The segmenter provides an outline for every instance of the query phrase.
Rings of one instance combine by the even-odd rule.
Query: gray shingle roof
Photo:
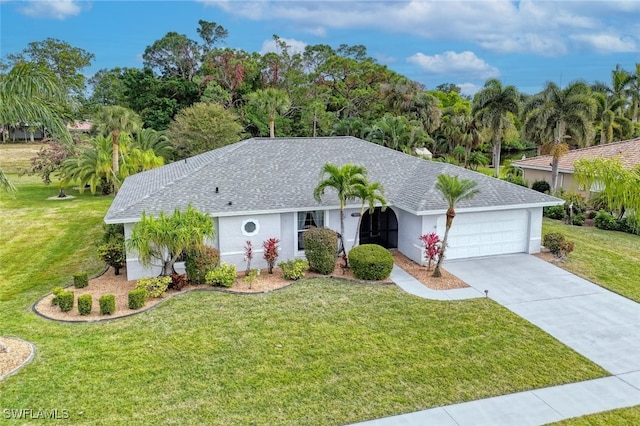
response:
[[[314,201],[313,190],[319,180],[322,166],[326,163],[341,165],[349,162],[366,166],[369,180],[381,182],[385,189],[385,196],[390,204],[414,213],[437,212],[444,211],[447,207],[435,185],[439,173],[456,175],[477,181],[480,192],[477,196],[458,205],[458,210],[473,209],[507,208],[522,205],[551,205],[559,203],[556,198],[452,165],[424,160],[353,137],[327,137],[323,138],[253,138],[158,168],[127,177],[104,218],[107,223],[114,223],[135,221],[144,213],[155,215],[162,211],[171,212],[176,208],[184,209],[190,202],[195,208],[216,216],[238,215],[254,212],[310,210],[320,208],[337,208],[338,202],[334,191],[328,189],[320,202]]]

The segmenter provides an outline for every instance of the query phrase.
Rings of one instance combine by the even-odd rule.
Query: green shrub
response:
[[[147,291],[143,288],[138,288],[131,290],[128,294],[128,307],[131,309],[139,309],[143,307],[146,301],[147,295]]]
[[[581,226],[584,225],[586,218],[584,213],[577,213],[579,214],[575,214],[572,218],[572,224],[577,226]]]
[[[590,219],[594,219],[596,216],[598,211],[592,210],[587,213],[587,218]]]
[[[550,184],[547,182],[543,180],[538,180],[532,183],[531,189],[532,189],[539,192],[545,193],[549,193],[550,189]]]
[[[99,300],[100,310],[100,315],[112,315],[115,311],[115,296],[112,294],[106,294],[101,296]]]
[[[288,280],[298,280],[304,277],[308,266],[307,262],[302,259],[291,259],[291,260],[280,262],[278,265],[282,270],[284,278]]]
[[[546,217],[553,219],[560,220],[565,218],[566,216],[566,212],[564,206],[560,205],[556,205],[558,206],[551,206],[543,207],[543,216]]]
[[[249,289],[251,289],[253,284],[257,281],[257,278],[259,271],[258,269],[250,269],[250,270],[246,272],[244,278],[244,282],[248,284],[249,285]]]
[[[202,284],[206,282],[206,274],[210,271],[218,267],[220,260],[220,254],[218,249],[202,244],[191,249],[186,252],[185,261],[185,267],[187,276],[190,283],[195,284]]]
[[[219,267],[211,271],[206,274],[206,283],[210,285],[215,286],[231,287],[235,281],[236,277],[236,269],[235,265],[228,265],[223,262]]]
[[[160,276],[152,278],[146,277],[138,280],[136,284],[136,289],[145,289],[147,297],[156,298],[163,297],[169,285],[172,281],[172,278],[169,276]]]
[[[68,312],[72,310],[74,303],[74,299],[75,295],[74,295],[73,291],[69,291],[65,290],[58,294],[57,299],[57,304],[60,308],[62,312]]]
[[[174,273],[171,277],[172,278],[171,283],[168,288],[174,289],[178,291],[182,290],[188,283],[188,279],[186,275]]]
[[[574,250],[575,245],[573,242],[566,240],[564,234],[556,232],[551,232],[543,235],[543,245],[556,257],[560,258],[564,257]]]
[[[305,255],[311,270],[327,276],[334,270],[337,257],[337,248],[338,240],[336,232],[327,228],[312,228],[303,232],[303,242],[305,251]]]
[[[114,269],[114,275],[120,275],[120,269],[126,264],[125,243],[124,236],[117,234],[108,241],[98,247],[97,250],[98,257],[108,265]]]
[[[619,226],[617,221],[615,217],[610,213],[604,210],[600,210],[596,215],[594,219],[594,223],[595,227],[605,230],[618,230]]]
[[[83,294],[78,297],[77,302],[78,310],[80,315],[88,315],[91,313],[92,307],[92,296],[89,294]]]
[[[573,213],[584,213],[587,208],[587,203],[586,199],[582,194],[570,192],[565,192],[561,194],[561,198],[565,200],[565,210],[569,211],[568,210],[570,205],[573,205]]]
[[[382,280],[388,278],[393,267],[393,257],[388,250],[378,245],[372,244],[363,244],[352,249],[349,253],[348,260],[352,271],[355,277],[364,280]]]
[[[58,305],[58,298],[59,294],[65,291],[63,287],[59,286],[57,286],[53,288],[52,293],[54,296],[52,299],[52,305]]]
[[[77,288],[82,288],[87,287],[89,282],[88,279],[88,274],[86,273],[78,273],[73,275],[74,287]]]

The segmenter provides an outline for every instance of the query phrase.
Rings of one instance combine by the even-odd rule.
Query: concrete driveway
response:
[[[446,270],[459,277],[480,292],[489,291],[488,296],[530,322],[536,325],[560,341],[601,366],[613,375],[640,372],[640,304],[618,295],[527,253],[483,258],[448,261],[444,266]],[[631,280],[636,280],[640,286],[640,277],[627,277]]]

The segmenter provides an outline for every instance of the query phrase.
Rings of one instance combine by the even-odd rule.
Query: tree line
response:
[[[415,155],[415,148],[427,148],[438,159],[475,169],[493,163],[495,176],[499,176],[500,154],[506,149],[536,148],[553,156],[554,188],[559,158],[570,149],[640,136],[638,120],[640,99],[640,63],[632,71],[615,66],[609,82],[572,82],[563,87],[548,81],[540,93],[526,95],[496,79],[489,80],[473,98],[462,95],[459,87],[447,82],[431,90],[393,71],[369,57],[365,46],[309,45],[299,52],[275,35],[276,52],[261,54],[223,46],[229,32],[214,22],[200,20],[197,29],[199,41],[171,31],[145,49],[142,68],[104,68],[88,79],[80,72],[94,60],[94,55],[60,40],[51,39],[30,43],[23,51],[7,55],[2,62],[0,80],[0,120],[4,127],[39,124],[47,127],[57,140],[68,140],[61,130],[8,106],[6,99],[17,86],[7,83],[15,69],[26,63],[43,72],[57,89],[41,85],[38,94],[50,112],[63,120],[88,119],[96,124],[95,136],[81,144],[61,144],[62,154],[42,153],[39,172],[62,170],[65,178],[87,180],[92,168],[101,170],[88,185],[106,191],[117,190],[117,185],[129,173],[187,157],[252,136],[317,136],[350,135]],[[48,157],[55,157],[58,164],[47,164]]]

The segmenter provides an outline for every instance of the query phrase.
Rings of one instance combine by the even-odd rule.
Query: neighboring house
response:
[[[640,138],[616,142],[573,150],[562,156],[559,161],[557,186],[567,191],[578,192],[588,196],[590,192],[597,192],[597,188],[584,189],[579,187],[578,183],[574,180],[574,162],[580,159],[609,158],[619,158],[623,166],[630,169],[640,165]],[[523,178],[531,184],[536,181],[543,180],[551,184],[551,155],[542,155],[512,162],[511,164],[523,170]]]
[[[85,133],[89,133],[92,131],[93,127],[93,123],[90,121],[84,121],[76,120],[72,123],[68,123],[66,127],[71,132]]]
[[[321,178],[321,168],[326,163],[341,165],[349,162],[366,166],[370,182],[382,182],[389,207],[383,212],[378,206],[373,214],[365,213],[359,231],[360,243],[375,243],[398,250],[417,262],[423,262],[418,236],[435,231],[444,236],[446,205],[435,184],[440,173],[452,174],[478,182],[479,195],[456,206],[457,215],[450,233],[447,259],[453,259],[511,253],[537,253],[540,249],[543,206],[562,204],[562,200],[519,186],[452,165],[424,160],[353,137],[329,137],[325,138],[252,138],[126,178],[105,217],[108,224],[124,223],[126,238],[142,214],[156,215],[163,211],[170,214],[176,208],[183,209],[190,203],[199,210],[210,214],[214,219],[216,234],[210,244],[220,250],[222,261],[234,264],[241,270],[245,268],[243,254],[246,241],[251,240],[256,252],[252,266],[263,268],[262,241],[272,237],[280,238],[279,260],[285,260],[304,256],[301,234],[310,227],[327,227],[340,231],[338,200],[335,191],[328,188],[320,203],[313,198],[313,190]],[[345,213],[345,247],[350,249],[354,241],[360,205],[359,199],[348,203]],[[159,274],[161,264],[146,270],[130,250],[127,254],[127,272],[129,280]]]

